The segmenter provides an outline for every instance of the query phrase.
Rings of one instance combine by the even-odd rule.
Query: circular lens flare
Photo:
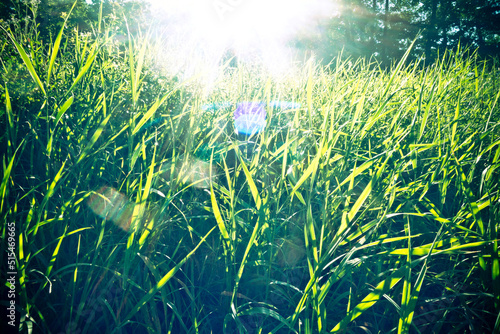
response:
[[[265,104],[262,102],[239,102],[237,108],[234,113],[235,128],[238,133],[247,135],[251,136],[260,132],[265,128],[266,124],[266,118],[267,114],[265,108]]]

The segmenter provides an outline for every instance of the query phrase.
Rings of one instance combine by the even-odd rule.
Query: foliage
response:
[[[68,30],[77,29],[82,33],[95,32],[98,28],[96,22],[102,22],[113,32],[127,35],[127,23],[135,36],[138,26],[144,26],[150,5],[142,1],[108,0],[101,0],[90,2],[83,0],[8,0],[0,6],[0,20],[14,31],[22,31],[28,28],[37,30],[38,39],[49,42],[56,37],[61,28],[61,24],[65,23]],[[73,6],[72,15],[67,16]],[[36,26],[32,24],[32,20],[36,22]]]
[[[319,55],[328,63],[342,48],[345,54],[354,58],[376,56],[379,62],[387,66],[393,61],[400,58],[416,36],[421,33],[414,46],[410,59],[418,58],[424,55],[428,64],[439,58],[444,50],[456,49],[464,46],[478,49],[478,54],[482,57],[499,55],[499,29],[498,24],[500,9],[498,1],[485,0],[477,1],[461,0],[457,1],[445,0],[398,0],[340,0],[338,13],[323,23],[323,28],[326,33],[317,41]]]
[[[293,75],[275,78],[257,66],[243,66],[221,72],[213,91],[207,97],[196,81],[184,82],[159,74],[154,63],[155,45],[142,30],[117,42],[118,33],[97,21],[95,33],[87,34],[62,26],[49,41],[42,39],[30,22],[23,31],[2,30],[9,47],[2,49],[2,110],[0,116],[3,178],[0,188],[3,242],[8,234],[8,223],[15,222],[20,332],[87,333],[201,333],[270,332],[274,333],[373,332],[493,332],[500,311],[499,234],[500,209],[499,176],[500,165],[498,64],[463,55],[462,50],[447,53],[423,70],[418,61],[405,65],[410,50],[388,71],[365,60],[338,60],[329,70],[310,60]],[[263,133],[242,140],[233,133],[231,107],[208,111],[201,107],[206,103],[286,100],[300,103],[300,109],[268,109],[268,126]],[[2,261],[2,277],[7,272]]]

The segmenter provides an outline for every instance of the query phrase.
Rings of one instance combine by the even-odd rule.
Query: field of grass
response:
[[[22,333],[500,333],[500,275],[498,242],[500,214],[500,78],[496,60],[479,61],[472,52],[448,52],[433,64],[399,62],[387,70],[365,60],[338,60],[327,70],[312,59],[292,73],[276,78],[257,65],[223,66],[209,91],[195,78],[184,80],[162,74],[154,60],[156,44],[141,33],[120,44],[101,24],[91,36],[63,29],[50,43],[38,41],[34,24],[20,31],[3,31],[0,125],[3,170],[0,194],[2,245],[2,301],[5,295],[9,235],[14,235],[17,279],[17,315]],[[233,106],[240,101],[268,101],[266,130],[250,138],[254,148],[233,133]],[[269,102],[279,100],[301,104],[290,108],[271,108]],[[221,104],[220,108],[205,108],[206,104]]]

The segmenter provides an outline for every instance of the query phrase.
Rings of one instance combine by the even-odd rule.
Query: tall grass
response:
[[[500,332],[500,275],[498,250],[500,138],[498,62],[477,60],[474,53],[448,51],[434,64],[407,63],[404,58],[389,71],[365,60],[338,59],[332,70],[321,67],[312,59],[293,75],[276,78],[257,66],[243,65],[222,71],[208,97],[194,79],[186,83],[157,73],[151,57],[156,45],[141,33],[120,46],[100,21],[93,36],[62,29],[52,44],[38,40],[36,33],[1,32],[8,43],[2,50],[2,162],[3,174],[1,188],[2,239],[7,237],[7,222],[16,222],[20,332],[81,333],[265,333],[440,333],[481,333]],[[251,100],[267,101],[284,100],[300,103],[301,107],[293,109],[267,107],[268,123],[264,132],[248,139],[255,144],[252,150],[234,135],[231,106],[208,111],[203,105],[209,103],[229,105]],[[18,78],[23,78],[30,89],[25,91]]]

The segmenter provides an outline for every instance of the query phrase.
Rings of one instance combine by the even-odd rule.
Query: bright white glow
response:
[[[330,16],[336,12],[331,0],[148,0],[152,5],[152,12],[156,14],[163,20],[165,27],[165,34],[172,44],[176,40],[175,52],[185,53],[181,58],[188,59],[194,55],[203,56],[206,60],[218,63],[225,52],[238,56],[238,61],[253,60],[257,59],[266,63],[268,67],[275,70],[290,61],[290,48],[286,46],[290,39],[300,33],[310,33],[315,29],[315,25],[322,16]]]

